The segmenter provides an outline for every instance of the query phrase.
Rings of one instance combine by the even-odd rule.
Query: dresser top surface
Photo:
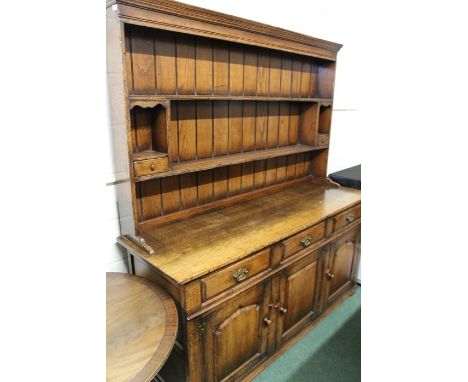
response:
[[[305,183],[293,186],[284,190],[261,196],[244,202],[221,208],[184,220],[153,227],[149,226],[142,227],[141,235],[156,252],[151,256],[144,256],[146,261],[160,270],[178,283],[182,284],[218,269],[298,232],[359,202],[361,197],[358,190]]]

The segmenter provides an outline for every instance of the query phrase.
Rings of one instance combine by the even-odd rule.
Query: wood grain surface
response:
[[[253,21],[170,0],[110,0],[105,2],[107,6],[116,5],[115,10],[122,22],[133,24],[143,25],[154,28],[171,30],[211,38],[273,49],[332,60],[336,60],[336,55],[342,45]]]
[[[355,204],[360,202],[360,191],[346,188],[341,189],[305,183],[287,189],[203,214],[183,220],[154,227],[150,224],[141,226],[141,235],[154,250],[156,254],[146,259],[149,263],[158,268],[177,282],[184,283],[220,268],[300,231]]]
[[[116,164],[124,163],[129,170],[118,196],[118,203],[122,233],[118,240],[128,251],[129,269],[167,291],[177,303],[181,316],[179,335],[164,367],[159,370],[174,342],[177,318],[174,309],[169,334],[160,327],[168,324],[170,316],[164,306],[165,298],[159,296],[141,278],[120,298],[112,288],[107,297],[114,296],[108,307],[108,381],[149,381],[158,372],[156,380],[162,382],[220,382],[249,381],[262,368],[286,349],[354,289],[360,245],[360,191],[340,187],[327,179],[337,53],[341,45],[267,25],[169,0],[107,0],[108,76],[113,127],[121,144],[115,146]],[[150,256],[138,245],[140,236],[156,252]],[[126,274],[120,282],[134,280]]]
[[[107,295],[106,340],[107,360],[106,365],[108,382],[144,382],[149,381],[153,378],[164,363],[172,349],[177,333],[177,312],[173,301],[165,291],[146,280],[139,277],[121,273],[107,273]]]

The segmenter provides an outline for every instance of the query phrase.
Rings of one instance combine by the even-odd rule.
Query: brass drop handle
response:
[[[348,223],[352,223],[350,222],[354,221],[355,216],[354,213],[348,213],[346,217],[347,224]]]
[[[303,247],[307,247],[310,246],[312,242],[312,238],[309,236],[305,236],[301,241],[301,243],[305,246]]]
[[[279,311],[284,314],[285,313],[287,312],[287,309],[283,307],[281,307],[280,306]]]
[[[328,270],[326,273],[326,277],[327,276],[329,280],[333,279],[335,276],[332,272]]]
[[[270,319],[266,318],[264,318],[264,322],[268,325],[270,325],[272,321]]]
[[[244,268],[242,268],[238,270],[233,274],[234,279],[238,282],[242,281],[243,280],[247,277],[248,270]]]
[[[156,167],[153,163],[150,167],[151,171],[155,171]]]

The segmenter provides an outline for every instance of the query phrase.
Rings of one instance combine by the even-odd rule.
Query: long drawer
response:
[[[360,204],[358,205],[353,207],[339,214],[334,217],[334,227],[333,232],[339,231],[341,229],[345,227],[355,221],[361,218],[361,208]]]
[[[202,302],[206,301],[229,289],[234,287],[247,281],[256,275],[270,268],[270,247],[263,250],[246,258],[211,274],[201,279],[202,291]]]
[[[283,241],[284,249],[284,259],[306,248],[320,240],[325,237],[325,222],[322,222],[307,229]]]

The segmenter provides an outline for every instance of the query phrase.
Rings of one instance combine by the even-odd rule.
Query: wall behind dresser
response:
[[[105,203],[106,219],[103,231],[103,234],[107,237],[108,249],[105,254],[107,257],[107,271],[114,272],[128,272],[125,252],[116,242],[116,238],[120,235],[119,216],[117,205],[116,187],[113,183],[121,179],[125,178],[125,170],[122,168],[125,164],[115,163],[113,153],[112,145],[114,140],[113,137],[116,131],[111,124],[109,103],[109,99],[107,96],[107,123],[106,130],[107,144],[103,146],[104,153],[103,158],[105,160],[106,176],[106,192]]]
[[[358,59],[366,48],[366,39],[358,34],[363,32],[354,26],[357,20],[348,16],[352,10],[344,2],[340,4],[313,0],[305,1],[291,0],[286,8],[283,3],[264,0],[251,1],[243,0],[235,2],[228,0],[185,0],[186,3],[270,24],[316,37],[338,42],[344,45],[338,56],[332,129],[328,170],[334,172],[361,163],[361,142],[363,121],[366,115],[363,106],[364,99],[362,84],[366,69]],[[106,159],[107,176],[106,174],[107,208],[106,235],[108,236],[109,248],[107,255],[107,271],[127,272],[126,257],[123,252],[115,243],[115,238],[120,235],[115,186],[111,184],[121,178],[122,171],[118,164],[114,164],[111,150],[113,129],[109,122],[107,127],[108,139]],[[309,9],[309,12],[304,12],[297,18],[298,9]]]

